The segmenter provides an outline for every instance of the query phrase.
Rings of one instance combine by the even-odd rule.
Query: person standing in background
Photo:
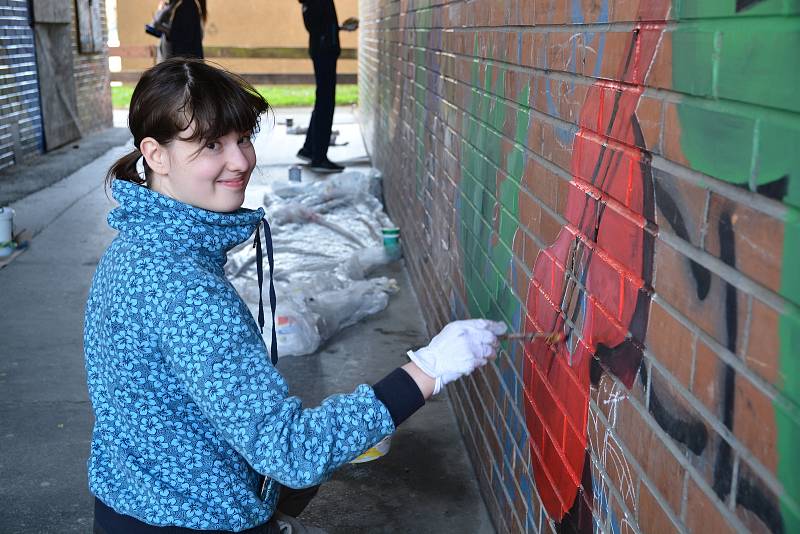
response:
[[[206,0],[172,0],[177,2],[169,34],[162,35],[158,51],[158,62],[173,57],[191,57],[200,59],[204,58],[202,42],[204,32],[203,28],[207,18]]]
[[[341,51],[339,39],[339,25],[333,0],[299,0],[302,6],[304,24],[309,34],[309,53],[313,63],[316,87],[315,104],[304,145],[297,153],[298,158],[308,162],[312,171],[322,173],[335,173],[343,171],[344,167],[329,160],[327,154],[331,135],[335,103],[336,79],[336,64]],[[358,19],[348,18],[341,29],[353,32],[358,26]]]

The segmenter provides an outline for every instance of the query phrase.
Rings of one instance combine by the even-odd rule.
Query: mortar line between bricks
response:
[[[495,465],[497,463],[492,450],[486,437],[482,426],[476,425],[481,439],[486,450],[492,454],[491,457]],[[475,408],[472,402],[470,395],[467,394],[463,396],[469,406],[471,411],[476,414]],[[500,484],[501,488],[508,501],[509,496],[501,479]],[[488,413],[480,395],[478,394],[477,396],[485,413]],[[517,516],[515,507],[508,506],[513,509],[511,510],[515,517]],[[474,380],[474,379],[468,376],[468,380]],[[490,492],[494,496],[494,490]],[[517,521],[519,522],[519,518],[517,517]],[[474,386],[477,392],[477,387]],[[490,488],[492,485],[490,481]]]
[[[725,106],[732,107],[734,112],[743,113],[757,113],[762,117],[781,124],[795,125],[800,119],[800,112],[776,108],[728,99],[711,99],[696,95],[643,85],[638,85],[620,81],[614,79],[613,83],[636,90],[643,90],[643,96],[674,104],[683,103],[690,103],[701,104],[709,110],[719,110]],[[597,82],[609,82],[604,78],[596,78],[566,71],[559,71],[534,67],[523,67],[517,64],[504,62],[499,60],[451,52],[437,52],[443,56],[470,61],[479,61],[484,64],[501,67],[511,71],[541,75],[549,80],[553,80],[568,83],[579,83],[590,86]],[[440,78],[483,91],[478,87],[448,76],[444,72],[430,69],[425,66],[419,66],[420,70],[429,74],[433,74]],[[411,78],[401,73],[404,79],[408,80],[424,90],[439,95],[428,88],[416,82],[416,78]],[[426,52],[432,49],[410,45],[405,45],[408,50]],[[519,103],[487,92],[499,101],[504,100],[519,105]],[[530,106],[529,109],[543,113]]]
[[[680,517],[682,522],[684,522],[688,512],[688,484],[690,476],[688,470],[684,470],[684,474],[682,483],[681,504]]]
[[[448,389],[447,403],[450,410],[451,416],[455,422],[466,448],[466,441],[471,438],[465,432],[464,424],[467,420],[467,415],[463,407],[465,394],[461,393],[454,387],[452,396]],[[480,474],[477,469],[476,462],[474,462],[471,455],[467,453],[471,466],[473,472],[477,478]],[[488,514],[489,506],[483,491],[478,491],[485,506]],[[457,396],[458,403],[455,402]],[[460,408],[460,413],[456,412]]]
[[[741,461],[741,457],[735,453],[733,461],[731,477],[731,488],[728,497],[728,507],[735,513],[738,491],[739,473]]]
[[[642,281],[642,289],[652,295],[654,292],[653,288],[645,285],[641,279],[630,276],[626,268],[622,265],[612,260],[607,259],[607,263],[617,271],[625,274],[626,279],[634,279],[638,281]],[[481,215],[480,212],[468,198],[462,197],[462,201],[464,201],[470,205],[475,213],[475,217],[479,218],[486,226],[490,226]],[[496,274],[506,282],[506,274],[499,271],[490,260],[487,254],[483,253],[485,258]],[[614,311],[607,308],[603,303],[597,302],[596,304],[603,310],[608,313],[610,317],[613,317]],[[575,325],[570,318],[566,316],[563,312],[558,312],[569,326],[575,328]],[[507,246],[501,240],[500,244],[510,252],[512,257],[512,261],[520,259],[516,255],[513,250],[507,248]],[[512,285],[505,283],[512,293],[522,304],[522,300],[521,296],[517,295]],[[575,280],[577,287],[584,290],[584,292],[588,293],[587,289],[579,280]],[[474,240],[479,241],[469,228],[465,228],[464,231],[469,232]],[[480,271],[471,259],[466,258],[476,270]],[[592,242],[588,245],[591,249],[597,247],[596,243]],[[566,266],[559,264],[560,268],[566,271]],[[519,225],[517,229],[525,231],[523,226]],[[493,293],[489,289],[484,286],[488,293]],[[548,245],[538,247],[543,250]],[[622,325],[615,321],[615,324]],[[537,237],[536,242],[540,241]],[[531,272],[526,269],[525,272]]]
[[[731,267],[710,255],[688,244],[684,245],[676,242],[682,241],[668,233],[659,233],[658,237],[688,258],[696,258],[698,254],[704,255],[707,262],[718,264],[719,269],[712,268],[711,270],[721,274],[720,270],[729,271],[728,277],[722,276],[735,286],[759,297],[760,299],[769,304],[774,308],[780,311],[786,307],[788,302],[780,296],[770,290],[751,280]],[[750,194],[745,198],[746,193],[742,192],[740,188],[728,185],[715,179],[706,178],[699,183],[710,186],[713,184],[721,186],[717,188],[708,187],[711,189],[718,189],[727,196],[734,197],[739,196],[742,198],[734,199],[755,208],[759,207],[752,197],[757,197],[761,196]],[[539,202],[540,207],[544,209],[554,219],[563,226],[567,223],[559,214],[543,203]],[[782,204],[763,198],[763,203],[774,213],[776,209],[785,208]],[[543,162],[547,161],[537,154],[529,151],[525,146],[519,145],[512,141],[514,145],[521,148],[534,156],[535,159],[542,158]],[[668,160],[662,160],[658,160],[668,163],[667,168],[662,169],[675,174],[676,169],[669,169],[669,164]],[[504,137],[504,135],[488,125],[487,128],[498,133]],[[467,141],[462,139],[462,142],[466,143],[470,146],[477,149],[476,147]],[[500,170],[492,161],[485,158],[484,159]],[[464,109],[455,107],[465,113],[469,113]],[[654,167],[657,167],[656,162],[657,157],[654,157]],[[434,139],[440,139],[432,131]],[[477,210],[476,211],[484,222],[486,222]],[[531,195],[533,199],[539,200],[535,195]],[[700,263],[707,267],[709,267],[701,260]],[[762,211],[767,212],[767,210],[762,207]],[[453,153],[448,150],[449,153],[455,157]],[[405,120],[403,124],[408,124]],[[690,170],[688,174],[693,174]],[[698,173],[693,173],[698,175],[703,176]],[[537,245],[542,241],[537,241]]]
[[[711,201],[711,197],[710,193],[705,194],[705,195],[702,219],[700,226],[700,234],[699,238],[700,248],[706,250],[706,239],[708,232],[708,222],[709,218]],[[678,179],[684,180],[686,178],[678,177]],[[691,183],[688,179],[687,182]]]
[[[650,360],[651,365],[657,369],[688,404],[723,438],[728,442],[733,450],[737,452],[748,465],[775,494],[786,498],[786,502],[796,509],[800,508],[793,498],[784,491],[780,482],[776,479],[776,475],[770,472],[739,440],[733,433],[732,429],[729,429],[711,413],[705,405],[701,402],[668,372],[663,366],[646,348],[643,355]],[[663,434],[662,441],[670,440],[670,445],[677,447],[672,439],[659,427]],[[645,409],[637,399],[631,399],[643,415]],[[676,449],[673,454],[680,451]]]
[[[742,360],[746,359],[747,351],[750,342],[752,321],[753,296],[747,295],[745,323],[743,329],[743,334],[742,341],[739,345],[741,354],[736,356]]]
[[[667,501],[660,491],[650,479],[647,473],[625,443],[617,435],[616,431],[612,428],[604,414],[594,399],[590,397],[590,407],[605,426],[618,444],[626,459],[640,475],[640,482],[646,486],[657,502],[666,503]],[[671,438],[657,425],[653,426],[649,412],[643,412],[635,398],[628,394],[626,397],[652,431],[656,433],[670,453],[684,469],[686,473],[690,473],[694,468],[685,456],[674,450],[675,446]],[[682,520],[676,516],[671,507],[667,506],[667,508],[661,507],[661,509],[674,525],[682,532],[688,532]],[[730,515],[729,511],[725,508],[725,516]],[[740,522],[734,515],[735,524]],[[718,501],[715,495],[712,500]]]
[[[491,389],[486,382],[483,389],[488,392],[492,399],[494,403],[499,406],[496,399],[493,394]],[[482,395],[478,395],[479,400],[484,411],[488,416],[491,412],[487,410]],[[512,481],[517,491],[518,495],[523,496],[520,488],[516,478],[512,476]],[[502,476],[500,482],[506,496],[510,498],[503,482]],[[498,461],[504,461],[505,459],[503,455],[500,459],[495,458],[494,464],[497,465]],[[511,507],[514,508],[514,515],[518,522],[520,522],[518,515],[517,515],[515,507]],[[507,426],[503,420],[503,425],[507,432],[509,430]],[[471,376],[471,379],[477,383],[477,378]],[[502,445],[502,441],[498,438],[498,442]],[[525,503],[526,511],[528,508],[527,502]],[[486,442],[485,435],[482,436],[484,439]],[[516,448],[516,443],[514,443],[515,449],[518,451]],[[481,432],[483,434],[483,430],[481,427]],[[471,401],[469,401],[469,397],[467,397],[468,400],[471,404]],[[513,469],[511,473],[513,476]],[[490,450],[487,446],[487,450]],[[499,468],[497,472],[500,472]],[[509,502],[513,502],[511,499]],[[496,429],[493,425],[491,426]],[[476,386],[476,390],[478,389]],[[474,412],[474,406],[473,409]]]
[[[641,534],[638,524],[637,516],[628,508],[627,504],[602,463],[600,459],[595,453],[589,445],[586,450],[589,454],[589,459],[593,466],[599,474],[605,486],[604,490],[610,493],[616,500],[618,505],[622,511],[628,527],[637,534]],[[611,514],[609,513],[603,522],[610,525]],[[609,531],[608,526],[604,525],[604,530]],[[609,502],[609,509],[611,507]]]
[[[628,507],[622,496],[613,484],[609,484],[608,486],[624,513],[628,514],[629,517],[635,517],[635,516]],[[522,415],[519,411],[519,407],[514,402],[509,402],[509,406],[520,421],[525,421]],[[587,450],[593,464],[597,465],[600,463],[590,446],[587,446]],[[603,467],[596,467],[601,477],[606,481],[610,479],[604,465]],[[498,382],[508,398],[512,398],[509,394],[508,390],[502,377],[498,377]],[[522,451],[519,450],[516,440],[512,439],[512,446],[514,447],[514,451],[522,458]],[[523,399],[523,402],[528,402],[530,399],[526,390],[523,387],[521,391]],[[513,434],[503,418],[503,426],[505,429],[507,434],[513,436]],[[518,373],[515,365],[510,365],[516,379],[520,377]],[[489,388],[487,388],[495,403],[499,405],[493,391]],[[632,524],[630,525],[636,533],[640,533],[638,526]],[[522,358],[527,358],[524,352],[519,356]],[[520,385],[524,383],[523,381],[519,380]],[[530,440],[530,434],[528,434],[528,440]],[[583,430],[588,432],[588,428]],[[496,367],[493,371],[497,372]],[[594,509],[592,514],[594,518]],[[509,361],[511,358],[509,355]],[[604,525],[603,527],[607,531]]]
[[[754,296],[780,313],[788,313],[800,314],[800,306],[754,281],[733,267],[705,251],[699,249],[687,242],[668,232],[659,233],[658,238],[665,244],[669,246],[686,258],[693,260],[735,287],[750,295]]]
[[[653,168],[666,171],[680,179],[685,179],[688,183],[704,187],[727,198],[744,204],[768,216],[785,222],[790,218],[790,214],[800,216],[800,210],[794,207],[771,199],[693,170],[675,163],[649,150],[633,147],[652,156],[651,164]],[[515,101],[469,86],[483,97],[488,97],[519,112],[528,113],[531,121],[537,118],[555,127],[570,129],[577,129],[578,125],[544,113],[532,107],[523,106]],[[453,108],[460,111],[474,120],[488,130],[508,141],[515,147],[521,148],[528,157],[532,156],[537,162],[549,170],[568,180],[572,179],[570,173],[533,151],[526,145],[520,144],[506,136],[505,133],[484,122],[470,111],[454,104]],[[452,132],[456,133],[446,120],[441,120]],[[460,84],[458,80],[443,76],[444,79]],[[415,85],[424,89],[416,81],[406,78]],[[415,95],[409,97],[416,103]],[[402,122],[406,125],[411,126],[406,120]],[[708,198],[705,209],[708,209]],[[435,139],[439,138],[432,132]],[[432,93],[441,98],[437,93]]]
[[[762,117],[784,124],[796,124],[800,119],[800,111],[796,111],[750,103],[738,100],[713,98],[642,84],[634,84],[625,81],[589,76],[575,72],[557,70],[508,62],[493,58],[449,51],[433,49],[406,43],[397,42],[400,47],[413,51],[427,52],[432,51],[444,57],[448,57],[495,66],[503,67],[510,71],[540,75],[550,80],[560,81],[568,83],[579,83],[583,85],[592,85],[597,82],[610,82],[620,86],[643,91],[642,95],[667,102],[674,103],[701,103],[709,109],[715,110],[727,106],[733,107],[736,112],[755,112]],[[430,69],[426,66],[415,67],[425,72],[437,74],[442,77],[446,75],[440,71]]]
[[[790,219],[790,211],[795,216],[800,215],[800,211],[793,206],[787,205],[718,179],[673,162],[657,154],[652,154],[651,164],[653,168],[665,171],[693,185],[700,186],[736,202],[743,204],[765,215],[785,222]]]
[[[603,462],[599,457],[591,445],[591,428],[589,427],[591,420],[587,419],[587,450],[592,463],[600,474],[602,479],[607,485],[606,491],[610,491],[616,499],[621,509],[633,519],[634,523],[628,525],[638,533],[639,532],[638,521],[638,516],[629,509],[625,500],[616,485],[608,483],[611,479]],[[591,409],[591,403],[586,407],[590,417],[596,416],[600,409],[596,402],[594,402],[595,410]],[[600,419],[607,431],[613,427],[609,426],[609,421],[605,418]],[[611,379],[612,383],[627,391],[627,388],[612,377]],[[613,441],[618,442],[616,436],[612,434]],[[599,395],[599,384],[596,388]],[[634,496],[634,500],[638,502],[638,499]],[[592,399],[591,393],[587,396]]]
[[[484,499],[488,514],[492,522],[492,527],[497,531],[496,523],[498,519],[492,512],[497,510],[499,504],[492,491],[484,491],[481,483],[486,485],[488,490],[491,486],[491,479],[488,475],[484,464],[480,460],[478,436],[473,432],[469,432],[468,436],[471,446],[468,450],[468,454],[478,481],[480,489],[480,493],[487,496]],[[464,404],[469,403],[468,394],[465,387],[464,392],[460,394],[461,398],[459,403],[459,407],[464,415],[465,420],[475,420],[474,416],[470,419]],[[467,407],[474,413],[474,410],[471,405]],[[492,501],[488,501],[488,497],[491,497]],[[492,504],[495,505],[493,509]]]
[[[492,412],[488,410],[484,401],[484,396],[480,394],[482,390],[486,391],[491,398],[495,405],[500,406],[491,389],[491,388],[486,380],[481,380],[483,388],[478,388],[478,380],[477,376],[481,376],[480,374],[478,375],[474,375],[470,377],[470,381],[475,389],[479,394],[477,395],[484,413],[487,414],[487,418]],[[494,452],[487,445],[487,450],[492,452],[492,457],[494,465],[499,465],[499,462],[504,460],[504,458],[498,459],[494,457]],[[516,479],[516,477],[513,477],[513,482],[518,494],[522,496],[522,492]],[[466,398],[473,412],[477,414],[468,394]],[[480,427],[481,436],[486,444],[487,442],[485,433],[482,427]],[[509,496],[504,484],[503,485],[503,491],[508,498]],[[494,421],[489,421],[493,429],[497,430],[497,427],[493,426]],[[503,425],[506,430],[509,429],[503,420]],[[499,438],[497,443],[501,443],[502,448],[502,442]],[[497,437],[497,432],[495,432],[495,436]],[[500,481],[502,484],[502,476]],[[515,510],[514,515],[517,515]],[[527,510],[527,503],[526,508]]]
[[[703,331],[669,303],[656,294],[653,299],[666,309],[676,320],[710,347],[721,360],[747,379],[760,391],[772,401],[780,405],[795,422],[800,425],[800,409],[780,391],[773,385],[751,370],[741,359],[712,337]]]
[[[453,27],[457,29],[503,28],[529,28],[566,26],[575,27],[624,24],[629,23],[634,24],[638,21],[627,21],[623,20],[604,23],[576,23],[569,21],[558,23],[536,23],[532,25],[512,25],[504,16],[504,22],[508,22],[508,26],[463,26]],[[724,22],[733,24],[740,20],[733,16],[711,16],[700,19],[688,17],[683,18],[671,16],[681,10],[677,9],[671,11],[666,22],[676,24],[680,22],[682,26],[698,25],[704,22]],[[463,5],[463,0],[452,0],[431,5],[412,7],[403,12],[406,16],[438,11],[442,13],[442,18],[445,18],[445,10],[454,5]],[[764,14],[748,15],[746,20],[759,20],[776,19],[781,20],[797,18],[796,14]],[[393,19],[400,19],[402,12],[396,13],[362,21],[362,25],[380,21],[387,21]],[[644,24],[665,23],[665,19],[650,19],[639,21]],[[401,29],[415,31],[425,31],[427,27],[406,27]],[[373,13],[380,10],[366,11],[366,14]]]

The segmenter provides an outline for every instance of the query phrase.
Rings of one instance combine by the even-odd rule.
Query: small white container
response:
[[[9,207],[0,207],[0,257],[5,257],[11,255],[13,252],[15,247],[12,241],[13,235],[13,219],[14,211]]]

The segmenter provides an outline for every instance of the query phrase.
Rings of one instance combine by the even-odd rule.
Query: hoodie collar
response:
[[[144,186],[121,180],[115,180],[112,186],[113,197],[120,205],[107,216],[109,225],[120,232],[121,237],[154,242],[208,257],[223,266],[228,251],[248,238],[253,233],[264,216],[264,209],[253,210],[242,208],[230,213],[213,212],[186,204],[151,190]]]

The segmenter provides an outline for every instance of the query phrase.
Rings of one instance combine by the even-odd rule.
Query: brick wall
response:
[[[33,33],[30,27],[27,0],[0,0],[0,169],[13,165],[17,159],[39,151],[42,144],[42,131],[35,58]]]
[[[100,0],[100,9],[103,37],[103,50],[98,53],[81,53],[79,47],[77,14],[75,2],[71,1],[73,12],[73,42],[74,74],[81,131],[83,135],[104,128],[111,127],[113,122],[107,45],[108,35],[106,20],[105,0]]]
[[[376,166],[384,171],[389,211],[401,226],[406,257],[431,333],[452,318],[484,316],[503,320],[520,332],[563,332],[564,342],[506,343],[496,363],[448,389],[489,508],[498,532],[732,532],[800,532],[800,355],[800,101],[795,94],[800,83],[800,3],[795,0],[450,0],[361,0],[359,75],[362,125]]]

